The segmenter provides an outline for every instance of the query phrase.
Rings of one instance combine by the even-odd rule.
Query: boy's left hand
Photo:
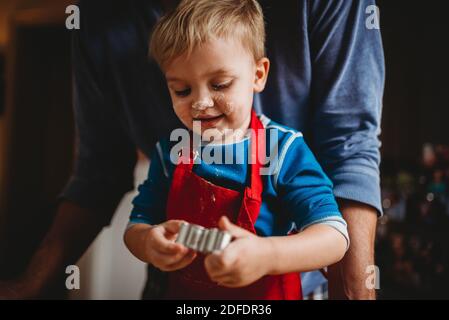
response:
[[[222,251],[213,253],[206,257],[205,262],[205,267],[212,281],[216,282],[220,285],[228,287],[242,287],[251,284],[263,276],[269,273],[271,269],[270,262],[274,259],[272,245],[269,238],[260,237],[230,222],[226,217],[222,217],[219,222],[219,228],[228,232],[233,236],[234,240]]]

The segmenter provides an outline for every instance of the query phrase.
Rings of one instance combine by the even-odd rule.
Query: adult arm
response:
[[[103,227],[109,223],[117,205],[124,194],[133,188],[133,172],[136,160],[136,149],[123,129],[110,101],[107,100],[107,92],[112,88],[106,87],[107,69],[104,65],[105,54],[114,54],[108,48],[103,30],[107,28],[97,20],[96,10],[83,5],[89,2],[81,2],[81,19],[82,29],[73,32],[72,54],[74,95],[74,112],[76,127],[76,150],[75,163],[71,178],[60,195],[61,201],[54,220],[49,230],[33,256],[25,273],[18,279],[0,283],[0,298],[25,298],[41,296],[67,265],[76,262]]]
[[[384,58],[380,30],[366,28],[366,21],[370,15],[365,12],[369,6],[375,5],[374,0],[351,1],[340,0],[336,1],[309,1],[309,30],[313,76],[312,95],[313,117],[313,139],[312,146],[320,163],[334,184],[334,194],[338,199],[343,216],[347,222],[351,246],[341,263],[329,268],[330,282],[330,298],[347,298],[362,299],[375,297],[374,291],[367,288],[365,284],[367,276],[365,272],[367,265],[374,265],[374,238],[377,215],[381,213],[379,178],[380,146],[379,138],[382,98],[384,83]]]

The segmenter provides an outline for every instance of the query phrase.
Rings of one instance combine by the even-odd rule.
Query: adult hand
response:
[[[17,280],[0,281],[0,300],[14,300],[29,299],[37,297],[37,291],[33,289],[31,284],[21,278]]]

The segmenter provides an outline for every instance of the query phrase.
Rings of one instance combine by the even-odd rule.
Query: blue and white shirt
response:
[[[345,222],[340,213],[333,192],[333,185],[320,166],[305,142],[301,132],[276,123],[262,115],[260,119],[266,129],[266,145],[267,155],[266,174],[262,175],[263,185],[262,204],[259,216],[255,223],[255,228],[258,235],[263,236],[278,236],[285,235],[294,228],[300,231],[315,223],[325,223],[333,227],[343,234],[349,243]],[[151,158],[152,160],[147,178],[138,188],[139,193],[133,200],[133,208],[130,219],[130,225],[137,223],[157,224],[166,220],[165,208],[173,174],[176,165],[170,155],[173,147],[179,142],[163,139],[158,142]],[[229,144],[208,144],[200,147],[200,157],[199,163],[194,165],[192,169],[194,173],[210,182],[223,187],[243,192],[244,187],[249,183],[250,173],[248,162],[248,150],[250,138],[248,137],[238,142]],[[232,157],[232,161],[224,161]]]

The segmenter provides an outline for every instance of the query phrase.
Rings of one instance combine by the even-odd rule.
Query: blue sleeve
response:
[[[372,206],[382,213],[379,181],[380,143],[379,139],[382,99],[384,84],[384,58],[380,30],[366,28],[366,21],[371,13],[366,12],[368,7],[375,4],[375,0],[362,0],[358,1],[344,0],[326,1],[309,1],[309,29],[313,84],[311,97],[313,114],[311,126],[312,138],[311,146],[323,168],[334,184],[334,193],[336,197],[358,201]]]
[[[152,155],[147,179],[138,187],[138,195],[132,200],[133,207],[130,218],[130,224],[139,223],[158,224],[166,220],[166,216],[165,212],[167,199],[169,188],[169,184],[168,179],[165,175],[166,170],[164,168],[158,151],[156,148]]]
[[[274,175],[274,184],[278,194],[280,201],[287,210],[290,219],[295,222],[297,229],[300,230],[312,224],[332,218],[339,220],[342,218],[333,194],[332,183],[323,171],[302,137],[296,137],[288,148],[284,158],[280,158],[280,169],[277,175]]]

